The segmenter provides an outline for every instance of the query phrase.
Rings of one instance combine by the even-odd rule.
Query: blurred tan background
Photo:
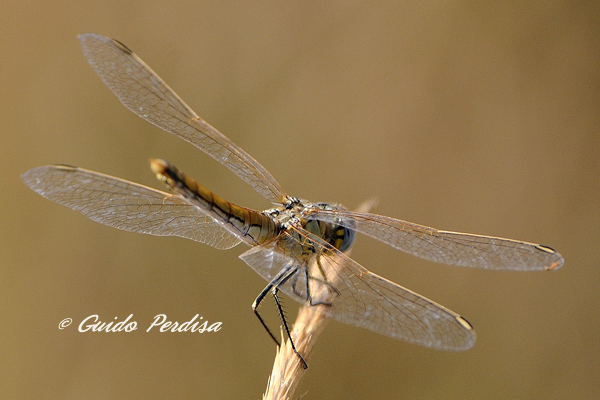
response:
[[[468,318],[478,332],[478,343],[467,353],[444,353],[407,344],[333,321],[321,337],[297,396],[334,399],[384,399],[597,398],[600,391],[600,10],[597,2],[544,2],[535,6],[519,2],[431,2],[424,4],[295,1],[233,2],[14,2],[0,2],[0,141],[1,191],[0,311],[0,398],[124,399],[135,398],[259,399],[270,373],[275,347],[249,308],[265,282],[236,257],[244,248],[222,252],[185,239],[152,237],[121,232],[89,221],[79,214],[42,198],[23,185],[19,175],[36,166],[58,163],[77,165],[164,189],[147,168],[150,156],[168,159],[215,192],[239,204],[262,209],[270,205],[226,169],[190,145],[159,130],[126,110],[93,72],[80,51],[77,34],[94,31],[121,40],[143,58],[202,116],[266,166],[290,194],[318,201],[338,201],[352,208],[373,195],[381,200],[376,212],[444,229],[514,238],[548,245],[560,251],[567,261],[561,271],[544,273],[490,272],[438,265],[403,254],[360,236],[352,257],[371,270],[431,298]],[[182,323],[199,313],[208,322],[222,321],[222,331],[210,334],[144,332],[154,315],[162,313]],[[77,324],[92,313],[107,322],[133,314],[139,329],[132,333],[78,333]],[[60,320],[73,317],[74,325],[59,331]],[[297,305],[287,302],[290,315]]]

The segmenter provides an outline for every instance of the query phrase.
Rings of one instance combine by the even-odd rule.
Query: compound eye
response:
[[[356,231],[353,230],[348,228],[344,227],[344,236],[341,244],[339,250],[343,252],[345,252],[350,249],[353,244],[354,244],[356,237]]]

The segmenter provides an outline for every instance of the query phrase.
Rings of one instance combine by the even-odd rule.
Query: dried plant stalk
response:
[[[306,370],[293,350],[289,339],[282,341],[282,346],[278,348],[272,372],[263,399],[276,400],[291,399],[298,385]],[[326,306],[301,306],[291,334],[298,352],[302,355],[308,365],[312,356],[312,350],[320,333],[321,333],[327,321],[325,317]],[[282,339],[284,339],[282,331]]]

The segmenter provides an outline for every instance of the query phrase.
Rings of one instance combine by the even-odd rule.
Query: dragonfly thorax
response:
[[[345,252],[351,248],[356,238],[356,232],[352,229],[348,227],[349,223],[342,225],[339,223],[323,221],[312,217],[307,217],[304,215],[309,215],[311,210],[325,210],[329,211],[342,210],[346,210],[343,206],[335,204],[321,203],[312,203],[301,200],[291,207],[270,209],[265,211],[283,231],[295,228],[301,228],[322,239],[326,242],[340,251]]]

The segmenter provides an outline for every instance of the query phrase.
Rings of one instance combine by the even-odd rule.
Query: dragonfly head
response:
[[[356,232],[353,228],[356,223],[352,220],[335,220],[331,222],[308,218],[305,228],[311,232],[316,234],[342,252],[348,251],[352,246],[356,239]],[[322,203],[313,203],[311,206],[318,209],[327,211],[346,210],[346,208],[338,204]]]

